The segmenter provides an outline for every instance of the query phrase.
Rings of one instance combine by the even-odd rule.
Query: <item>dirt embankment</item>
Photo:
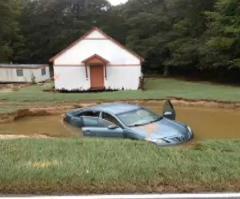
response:
[[[34,135],[28,136],[30,135],[26,136],[28,135],[0,135],[0,140],[8,140],[23,139],[31,138],[38,139],[48,139],[52,138],[50,136],[42,135]]]
[[[53,106],[28,108],[20,109],[14,112],[0,114],[0,124],[3,123],[11,122],[26,117],[43,116],[60,115],[65,113],[73,109],[86,107],[92,105],[96,104],[94,103],[90,104],[84,104],[76,105],[78,104],[63,105],[59,105]]]
[[[232,109],[236,109],[240,110],[240,102],[226,102],[222,101],[204,100],[189,100],[181,98],[172,98],[171,102],[175,105],[179,106],[194,107],[214,108]]]
[[[48,107],[50,108],[35,108],[25,109],[21,109],[15,112],[5,114],[1,114],[0,117],[0,123],[5,123],[14,121],[24,117],[39,116],[43,116],[54,115],[61,114],[63,112],[63,108],[59,109],[56,107],[52,108]]]
[[[180,98],[171,97],[171,101],[174,106],[181,107],[192,107],[197,108],[195,107],[202,108],[215,108],[233,110],[240,110],[240,102],[230,102],[203,100],[191,100]],[[140,100],[142,101],[137,100],[135,101],[131,101],[128,103],[136,103],[141,105],[163,106],[163,105],[166,100]]]
[[[5,84],[3,83],[1,84],[0,85],[0,93],[8,93],[20,90],[22,88],[28,87],[32,85],[33,84],[27,83],[14,83],[16,84],[6,83]]]
[[[70,194],[68,195],[91,194],[107,194],[120,193],[125,194],[134,193],[174,193],[190,193],[217,192],[221,193],[228,192],[238,192],[240,188],[239,180],[234,182],[213,184],[193,183],[185,183],[179,184],[170,182],[164,183],[150,183],[125,183],[97,183],[99,184],[93,183],[79,183],[68,185],[70,184],[62,183],[49,184],[45,182],[31,182],[31,184],[25,183],[18,184],[16,183],[12,184],[0,185],[0,191],[3,195],[4,193],[9,194],[9,193],[16,194],[42,194],[49,195],[56,194],[63,195]]]

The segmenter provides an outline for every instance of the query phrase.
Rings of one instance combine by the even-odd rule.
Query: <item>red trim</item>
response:
[[[54,62],[56,58],[57,58],[71,48],[81,41],[83,40],[89,35],[96,30],[94,29],[92,29],[92,30],[86,33],[81,37],[77,40],[72,43],[66,48],[61,51],[57,54],[51,58],[50,59],[49,61],[52,62]]]
[[[107,67],[141,67],[141,65],[135,64],[111,64],[113,65],[109,64],[108,63]],[[56,65],[53,67],[84,67],[86,66],[82,64],[80,65],[74,65],[68,64],[70,65]]]
[[[86,64],[85,67],[86,79],[88,79],[88,68]]]
[[[86,38],[83,40],[108,40],[108,38]]]
[[[107,67],[108,66],[104,65],[104,74],[106,80],[107,78]]]
[[[96,27],[95,28],[94,30],[96,30],[103,34],[103,35],[114,43],[116,44],[123,49],[127,51],[131,54],[139,59],[140,59],[141,62],[144,62],[144,58],[139,55],[133,51],[127,48],[119,42],[118,41],[114,39],[110,36],[105,33],[100,29]]]
[[[74,46],[79,42],[85,39],[86,39],[86,37],[92,33],[92,32],[97,31],[103,34],[105,37],[113,42],[123,49],[127,51],[131,54],[139,59],[140,59],[141,62],[144,62],[144,59],[140,56],[131,50],[128,49],[117,41],[105,33],[101,30],[98,28],[96,27],[94,28],[90,31],[85,34],[80,38],[68,46],[68,47],[61,51],[50,59],[50,60],[48,61],[53,62],[61,55]],[[91,39],[90,37],[89,39]]]
[[[100,56],[96,54],[93,55],[86,59],[81,62],[87,64],[88,64],[95,60],[99,61],[105,64],[108,64],[109,62],[109,61]]]
[[[54,67],[84,67],[86,66],[82,64],[80,65],[73,65],[69,64],[65,64],[63,65],[54,65]]]

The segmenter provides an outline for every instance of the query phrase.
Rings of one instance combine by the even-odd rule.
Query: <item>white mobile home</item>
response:
[[[50,79],[49,66],[47,65],[33,65],[5,64],[0,64],[0,82],[5,83],[20,83],[43,82]]]
[[[49,60],[53,64],[56,90],[75,91],[100,90],[138,90],[142,76],[142,69],[141,65],[144,60],[139,55],[127,49],[112,38],[97,28],[95,28],[76,41],[67,48]]]

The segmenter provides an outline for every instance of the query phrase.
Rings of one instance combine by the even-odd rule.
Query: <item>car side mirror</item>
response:
[[[167,100],[164,105],[163,110],[163,116],[168,119],[172,120],[176,120],[176,112],[170,100]]]
[[[168,119],[173,120],[177,119],[176,118],[176,117],[175,113],[171,112],[164,112],[163,116]]]
[[[117,125],[113,124],[109,126],[108,125],[108,129],[113,130],[119,128]]]

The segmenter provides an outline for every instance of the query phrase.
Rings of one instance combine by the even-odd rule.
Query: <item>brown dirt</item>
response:
[[[171,102],[175,105],[182,106],[195,107],[199,107],[216,108],[221,108],[232,109],[236,109],[240,110],[240,102],[227,102],[219,101],[201,100],[189,100],[181,98],[172,98]]]
[[[0,93],[6,93],[16,91],[22,88],[27,87],[32,85],[28,83],[13,83],[15,84],[8,83],[10,84],[6,83],[8,84],[0,84]]]
[[[20,183],[0,184],[0,192],[3,194],[45,194],[49,195],[54,194],[96,194],[129,193],[187,193],[220,192],[240,192],[240,183],[239,181],[222,184],[218,183],[214,184],[203,184],[199,183],[193,184],[184,183],[178,184],[174,183],[134,183],[113,183],[109,184],[105,183],[102,184],[77,182],[73,183],[69,182],[69,183],[58,182],[50,184],[47,182],[40,182],[42,181],[34,182],[34,181],[29,184],[25,183]]]
[[[171,101],[174,106],[183,107],[189,107],[215,108],[219,108],[231,110],[233,109],[236,110],[240,110],[240,102],[226,102],[216,101],[198,100],[190,100],[178,98],[171,98]],[[126,102],[139,104],[144,106],[145,105],[150,105],[163,106],[163,105],[166,100],[136,100],[132,101],[126,101]],[[119,102],[121,102],[120,100]]]
[[[6,113],[0,114],[0,124],[3,123],[5,123],[15,121],[24,117],[44,116],[59,115],[63,114],[69,111],[74,109],[81,108],[93,105],[95,105],[95,103],[90,104],[84,103],[86,104],[78,104],[80,105],[73,103],[75,104],[67,105],[60,105],[48,107],[38,107],[30,108],[20,109],[14,112],[10,113]]]
[[[236,109],[240,110],[240,102],[228,102],[216,101],[198,100],[191,100],[179,98],[171,98],[171,101],[174,106],[185,107],[194,107],[213,108],[219,108],[228,109],[232,109],[236,110]],[[142,100],[140,101],[130,101],[130,103],[133,102],[143,104],[150,104],[163,105],[165,101],[166,100]]]
[[[63,113],[61,112],[57,112],[60,111],[56,108],[34,108],[30,109],[21,109],[17,111],[12,113],[2,114],[0,116],[0,123],[5,123],[14,121],[24,117],[33,116],[44,116],[58,114]]]
[[[11,89],[0,89],[0,93],[10,93],[14,91]]]
[[[7,140],[22,139],[26,139],[30,138],[28,139],[34,139],[32,138],[37,139],[48,139],[51,137],[44,135],[33,135],[29,136],[23,135],[0,135],[0,140]]]

